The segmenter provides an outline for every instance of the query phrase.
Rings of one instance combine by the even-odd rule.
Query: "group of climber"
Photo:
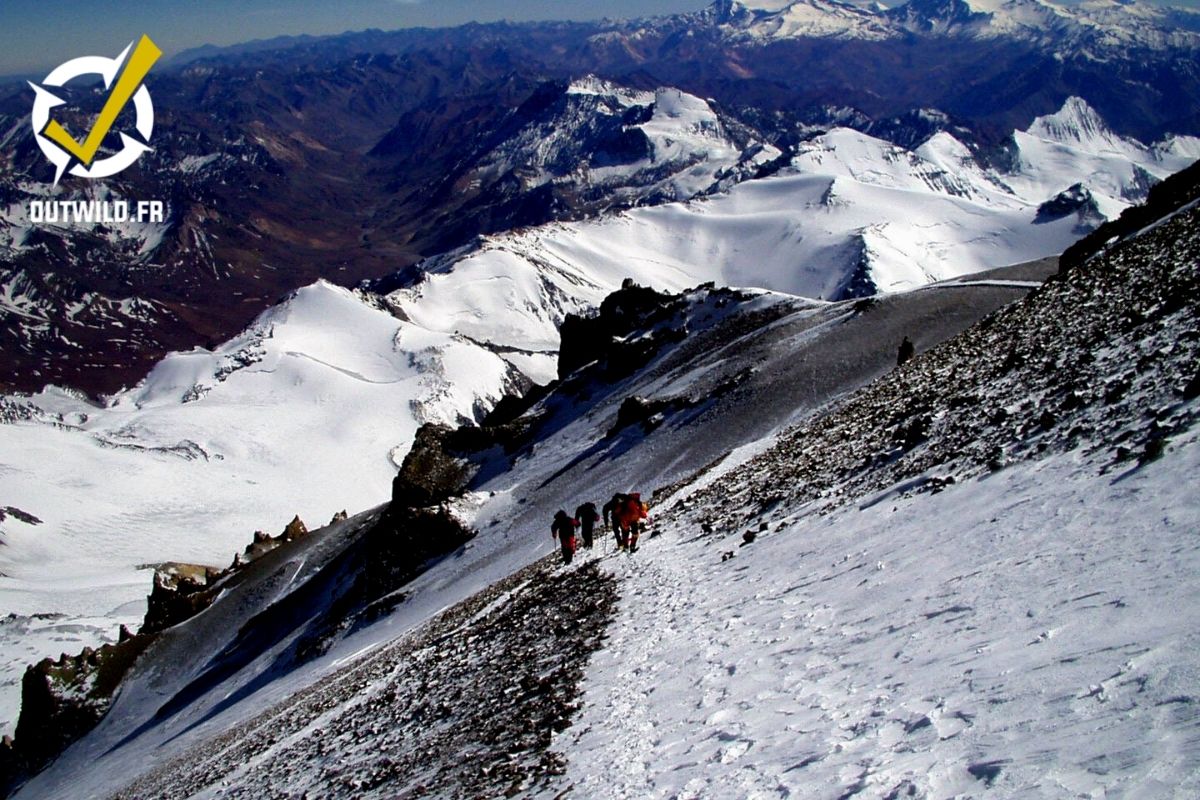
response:
[[[598,513],[595,504],[589,501],[582,504],[576,509],[574,517],[569,516],[564,509],[556,512],[551,528],[552,537],[558,540],[561,547],[564,564],[570,564],[577,548],[576,527],[581,534],[582,546],[586,549],[593,548],[596,523],[603,521],[604,531],[613,530],[618,551],[633,553],[637,551],[637,541],[648,522],[648,505],[641,500],[640,493],[616,493],[601,509],[602,513]]]

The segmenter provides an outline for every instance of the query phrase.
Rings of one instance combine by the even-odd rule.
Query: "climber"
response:
[[[580,527],[583,547],[589,549],[593,548],[593,535],[595,523],[601,519],[594,503],[588,501],[579,506],[575,512],[574,521],[575,525]]]
[[[614,513],[618,507],[622,505],[627,499],[627,495],[620,493],[615,493],[609,501],[602,508],[604,530],[608,531],[610,524],[610,519],[613,519],[613,531],[619,549],[623,549],[625,545],[623,541],[622,532],[615,522]]]
[[[613,526],[617,533],[618,549],[628,549],[629,554],[637,551],[637,542],[644,525],[643,520],[648,519],[648,506],[641,501],[639,492],[621,495],[623,499],[612,511]]]
[[[915,352],[914,344],[905,335],[898,349],[897,360],[897,366],[901,365],[912,359]]]
[[[552,537],[558,540],[561,546],[564,564],[570,564],[576,548],[575,531],[576,522],[564,511],[560,509],[555,515],[551,528]]]

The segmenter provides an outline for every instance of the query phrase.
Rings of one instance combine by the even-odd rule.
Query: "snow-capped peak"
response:
[[[560,197],[573,193],[580,201],[603,192],[607,203],[634,205],[649,200],[684,199],[722,189],[756,172],[764,164],[781,155],[779,149],[727,128],[721,117],[706,100],[670,87],[647,90],[629,88],[589,74],[566,85],[548,84],[541,102],[514,119],[515,133],[492,149],[478,164],[471,179],[479,186],[516,176],[526,187],[552,185]]]
[[[1086,152],[1097,153],[1123,153],[1132,146],[1139,147],[1139,143],[1119,136],[1112,131],[1098,113],[1082,98],[1072,95],[1064,103],[1061,109],[1053,114],[1037,117],[1028,128],[1027,133],[1042,139],[1069,145]]]
[[[904,30],[914,33],[956,35],[987,39],[1003,36],[1039,40],[1054,32],[1067,34],[1065,11],[1040,0],[912,0],[889,11],[886,15]]]
[[[654,101],[654,92],[637,90],[622,86],[601,78],[595,75],[589,74],[570,83],[566,91],[567,95],[586,95],[613,98],[622,106],[627,107],[638,105],[648,105]]]
[[[752,11],[762,11],[770,13],[776,13],[784,9],[793,4],[796,0],[733,0],[726,4],[729,7],[740,7]]]
[[[840,0],[797,0],[787,3],[774,0],[719,0],[712,7],[716,20],[730,33],[756,40],[773,40],[799,38],[844,38],[878,40],[889,38],[891,34],[878,18],[878,14],[861,6]]]
[[[756,40],[773,40],[793,38],[841,38],[879,40],[910,36],[950,36],[980,39],[1011,38],[1091,53],[1126,46],[1200,48],[1200,15],[1179,9],[1164,8],[1135,0],[1091,0],[1071,7],[1042,0],[912,0],[889,9],[872,0],[793,0],[717,0],[707,12],[729,35]]]

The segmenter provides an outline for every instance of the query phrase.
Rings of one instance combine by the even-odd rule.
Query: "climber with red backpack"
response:
[[[640,500],[640,493],[618,493],[603,507],[604,523],[607,528],[610,517],[619,550],[626,550],[630,553],[636,552],[638,539],[648,516],[648,506]]]
[[[558,540],[561,546],[564,564],[570,564],[576,549],[575,527],[578,523],[569,516],[565,511],[560,509],[555,515],[551,528],[552,537]]]

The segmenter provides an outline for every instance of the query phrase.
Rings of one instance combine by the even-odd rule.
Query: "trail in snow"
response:
[[[984,793],[1026,797],[1194,797],[1200,790],[1200,680],[1200,538],[1200,500],[1182,476],[1200,470],[1200,444],[1195,430],[1161,461],[1121,476],[1098,475],[1098,466],[1073,453],[1015,467],[932,496],[902,497],[861,510],[851,505],[829,516],[771,518],[755,543],[740,548],[741,527],[716,540],[670,523],[634,557],[604,562],[620,578],[622,600],[606,646],[591,662],[583,713],[554,743],[567,757],[571,796],[616,798],[913,796],[941,798]]]

